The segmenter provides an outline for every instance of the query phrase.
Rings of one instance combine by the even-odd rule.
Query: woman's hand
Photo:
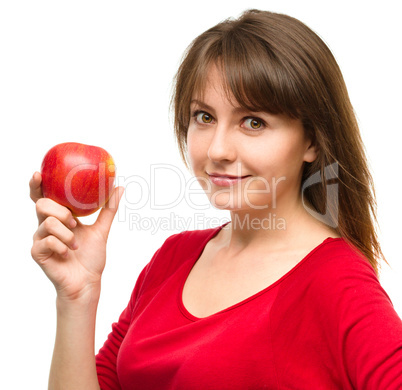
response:
[[[86,299],[91,300],[99,298],[101,276],[106,263],[106,244],[110,228],[118,207],[119,202],[124,191],[122,187],[115,188],[109,201],[101,210],[96,221],[93,225],[84,225],[77,219],[73,217],[70,210],[47,198],[43,198],[41,187],[41,173],[35,172],[30,182],[30,197],[35,202],[39,226],[33,237],[33,245],[31,251],[32,256],[55,286],[59,300],[72,301]]]

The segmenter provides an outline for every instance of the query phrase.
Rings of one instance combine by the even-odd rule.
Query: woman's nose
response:
[[[217,125],[214,132],[209,146],[208,153],[208,158],[212,161],[218,162],[223,161],[234,161],[236,158],[236,152],[233,140],[231,139],[232,137],[229,127],[224,125]]]

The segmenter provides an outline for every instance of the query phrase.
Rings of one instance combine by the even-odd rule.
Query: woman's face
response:
[[[228,100],[223,89],[220,73],[214,65],[209,72],[206,87],[202,99],[198,96],[194,96],[191,105],[191,117],[187,135],[188,157],[192,171],[215,208],[230,210],[269,210],[288,205],[294,206],[294,202],[300,200],[300,187],[304,161],[312,162],[316,157],[316,153],[305,133],[300,120],[291,119],[283,115],[274,115],[263,112],[254,112],[242,109],[234,99]],[[232,179],[225,178],[224,175],[231,175]]]

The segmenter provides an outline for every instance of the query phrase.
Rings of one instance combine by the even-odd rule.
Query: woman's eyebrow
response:
[[[196,104],[202,108],[206,109],[207,110],[212,111],[213,109],[212,107],[205,103],[199,100],[195,99],[194,99],[192,100],[191,100],[190,104]]]
[[[249,110],[240,106],[233,106],[233,113],[249,113],[260,114],[263,112],[256,110]],[[196,99],[192,99],[194,100],[191,100],[190,104],[196,104],[202,108],[209,111],[214,111],[214,108],[211,106],[202,101]]]

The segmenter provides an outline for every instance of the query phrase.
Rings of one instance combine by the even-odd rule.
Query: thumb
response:
[[[124,187],[116,187],[113,192],[109,200],[101,210],[95,223],[94,224],[97,228],[101,230],[102,234],[107,238],[114,218],[116,214],[118,209],[119,203],[124,192]]]

